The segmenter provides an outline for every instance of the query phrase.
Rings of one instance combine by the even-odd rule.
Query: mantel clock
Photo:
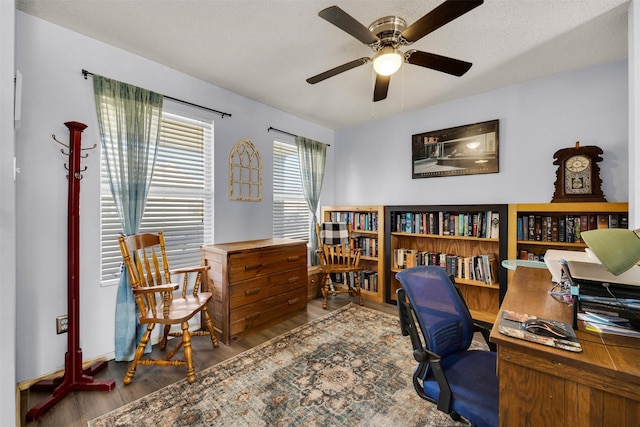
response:
[[[575,146],[558,150],[554,155],[555,160],[553,164],[558,166],[556,174],[555,191],[551,202],[607,202],[601,189],[602,180],[599,175],[600,170],[597,163],[602,161],[603,150],[596,146],[585,146],[581,147],[578,141]]]

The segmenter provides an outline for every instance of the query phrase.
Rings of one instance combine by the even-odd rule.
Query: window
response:
[[[140,232],[156,233],[159,229],[164,231],[167,248],[167,256],[172,269],[201,264],[200,247],[204,244],[212,242],[213,194],[213,122],[207,122],[169,113],[165,104],[162,118],[157,159]],[[117,284],[120,276],[122,259],[117,240],[122,231],[116,208],[110,191],[106,164],[103,157],[101,181],[101,278],[103,286]]]
[[[295,145],[274,141],[273,170],[273,237],[309,240],[310,217],[307,203],[303,193],[297,149]]]

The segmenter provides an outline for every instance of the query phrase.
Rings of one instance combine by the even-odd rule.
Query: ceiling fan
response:
[[[372,61],[376,76],[373,99],[374,103],[383,100],[387,97],[388,88],[391,75],[397,71],[403,62],[428,68],[457,76],[462,76],[471,68],[471,63],[435,54],[412,49],[402,53],[397,47],[402,46],[407,46],[482,4],[484,0],[447,0],[408,27],[404,19],[396,16],[387,16],[374,21],[368,28],[337,6],[332,6],[319,12],[319,16],[372,48],[376,52],[371,58],[365,57],[354,60],[309,78],[305,81],[311,84],[315,84],[331,77]]]

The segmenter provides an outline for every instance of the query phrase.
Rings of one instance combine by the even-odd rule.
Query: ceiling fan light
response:
[[[400,67],[403,61],[403,55],[391,46],[386,46],[377,53],[373,58],[373,68],[376,73],[383,76],[389,76],[395,73]]]

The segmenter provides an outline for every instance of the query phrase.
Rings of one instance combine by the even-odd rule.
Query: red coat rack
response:
[[[36,420],[46,411],[72,391],[88,390],[111,391],[115,385],[115,381],[111,379],[94,379],[92,375],[108,366],[108,361],[99,362],[85,369],[82,368],[82,351],[79,344],[80,333],[79,322],[79,207],[80,182],[85,169],[80,169],[80,160],[88,155],[82,155],[82,150],[95,149],[96,145],[86,149],[81,148],[81,133],[88,126],[78,122],[65,122],[66,127],[70,130],[70,146],[56,140],[54,134],[52,139],[68,148],[68,153],[63,150],[61,152],[69,155],[68,196],[68,337],[67,352],[65,356],[65,371],[63,376],[50,380],[42,380],[29,387],[33,391],[46,391],[53,390],[52,394],[29,410],[26,416],[28,421]]]

